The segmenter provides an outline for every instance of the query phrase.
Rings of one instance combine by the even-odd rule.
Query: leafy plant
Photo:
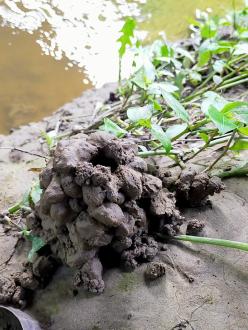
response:
[[[214,145],[219,144],[223,146],[223,152],[210,164],[206,164],[206,171],[210,171],[224,155],[248,149],[248,103],[244,101],[236,101],[224,96],[224,92],[236,86],[245,84],[248,80],[248,8],[245,8],[225,17],[211,17],[207,12],[198,12],[197,20],[192,20],[190,28],[193,33],[193,39],[190,45],[185,47],[158,40],[151,45],[144,47],[139,44],[135,51],[136,55],[133,64],[133,72],[123,86],[121,96],[124,100],[119,113],[115,111],[115,118],[105,120],[105,129],[122,138],[128,131],[129,136],[140,137],[140,156],[144,157],[160,155],[164,155],[174,160],[175,164],[183,167],[189,161],[201,152]],[[121,30],[122,34],[119,40],[121,44],[119,51],[120,59],[124,56],[127,45],[135,45],[131,42],[134,35],[135,22],[129,17]],[[194,148],[183,148],[188,139],[195,141]]]
[[[134,36],[134,30],[136,25],[136,21],[133,18],[129,17],[128,17],[125,22],[121,30],[120,29],[121,35],[117,41],[121,43],[119,50],[119,83],[121,80],[121,62],[122,58],[126,51],[127,46],[130,45],[131,47],[132,43],[132,39]]]
[[[42,190],[40,187],[39,181],[34,181],[29,190],[26,193],[25,192],[21,201],[8,208],[8,212],[9,214],[13,214],[17,212],[22,209],[30,210],[30,208],[34,205],[40,200],[40,195],[41,197]]]
[[[45,244],[44,240],[37,236],[33,235],[32,235],[31,231],[25,229],[21,231],[21,233],[27,240],[31,241],[32,244],[31,249],[28,254],[28,261],[31,262],[32,262],[35,255]]]

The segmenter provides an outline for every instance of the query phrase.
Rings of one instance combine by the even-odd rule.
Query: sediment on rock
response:
[[[57,258],[64,264],[75,269],[74,284],[78,287],[82,287],[92,292],[101,293],[104,289],[104,282],[102,278],[103,267],[100,256],[107,246],[117,254],[121,265],[126,269],[131,270],[141,263],[152,261],[158,251],[158,245],[153,236],[157,232],[170,236],[177,234],[184,220],[176,206],[176,202],[186,202],[191,205],[205,200],[208,195],[217,192],[221,189],[220,183],[215,179],[211,179],[206,175],[189,174],[183,173],[169,184],[166,176],[160,177],[147,173],[147,166],[145,161],[137,156],[137,146],[132,140],[118,139],[112,135],[102,132],[98,132],[90,135],[79,134],[69,139],[59,142],[54,153],[53,159],[40,175],[40,181],[43,191],[40,202],[36,206],[34,211],[27,219],[28,228],[45,240],[51,251],[50,256],[40,256],[40,258]],[[38,274],[34,264],[33,273]],[[45,261],[40,260],[40,264]]]

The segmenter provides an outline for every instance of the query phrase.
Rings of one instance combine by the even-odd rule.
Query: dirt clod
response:
[[[164,263],[160,262],[150,262],[152,263],[148,264],[146,269],[145,274],[146,279],[150,280],[154,280],[165,275],[166,273],[166,266]]]
[[[43,190],[40,202],[36,205],[33,215],[29,216],[27,222],[29,229],[46,241],[51,252],[45,255],[40,255],[33,265],[33,272],[36,277],[42,278],[44,270],[53,271],[51,260],[56,260],[75,269],[74,283],[76,287],[82,287],[90,292],[101,293],[105,286],[102,276],[103,267],[102,263],[104,251],[108,249],[114,251],[123,267],[127,270],[131,270],[141,263],[152,261],[158,252],[158,244],[152,236],[157,232],[170,236],[177,234],[184,220],[176,206],[176,202],[184,200],[190,203],[202,201],[209,195],[221,189],[220,183],[215,179],[211,179],[206,175],[202,175],[182,173],[175,183],[176,189],[176,194],[163,183],[163,179],[147,173],[147,166],[145,161],[137,156],[137,146],[132,140],[118,139],[111,135],[103,132],[99,132],[89,135],[79,134],[67,140],[59,142],[54,153],[53,162],[49,164],[40,175],[41,186]],[[163,266],[155,263],[151,267],[152,276],[163,276]]]
[[[203,222],[196,219],[193,219],[189,221],[187,225],[186,234],[189,235],[196,235],[202,231],[205,225]]]

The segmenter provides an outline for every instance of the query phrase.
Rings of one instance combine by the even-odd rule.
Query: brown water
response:
[[[232,0],[197,0],[138,0],[134,1],[118,0],[0,0],[0,20],[2,27],[0,27],[0,133],[7,133],[9,129],[32,121],[36,121],[50,114],[63,104],[80,95],[82,91],[93,86],[101,87],[106,82],[117,80],[118,62],[116,41],[123,17],[133,15],[139,22],[140,35],[152,41],[162,32],[171,40],[186,36],[187,19],[193,16],[196,8],[205,9],[210,6],[217,13],[223,13],[232,6]],[[237,5],[243,3],[237,0]]]

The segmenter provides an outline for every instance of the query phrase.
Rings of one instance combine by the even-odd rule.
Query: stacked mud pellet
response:
[[[99,132],[88,136],[81,134],[58,143],[52,160],[40,175],[40,183],[43,190],[42,197],[33,214],[29,216],[27,220],[29,228],[37,235],[43,238],[50,247],[52,255],[58,258],[63,263],[76,270],[74,281],[76,286],[81,286],[92,292],[102,292],[104,288],[104,283],[102,279],[102,263],[99,257],[106,248],[115,252],[123,266],[128,269],[134,269],[140,262],[151,261],[158,252],[158,244],[151,235],[157,232],[167,235],[173,235],[177,233],[183,220],[177,208],[175,195],[165,187],[175,187],[177,181],[169,180],[169,173],[157,177],[147,173],[147,165],[145,161],[137,156],[137,146],[129,140],[125,139],[120,140],[107,133]],[[185,198],[191,193],[192,184],[187,187],[188,194]]]

